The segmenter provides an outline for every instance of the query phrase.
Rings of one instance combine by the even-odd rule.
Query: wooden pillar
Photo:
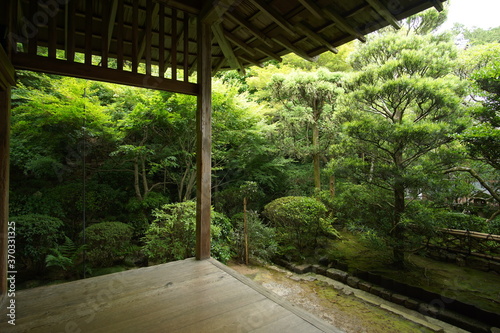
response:
[[[9,216],[9,162],[10,128],[11,88],[15,83],[15,71],[7,55],[2,46],[0,46],[0,306],[3,306],[7,299],[7,270],[7,246],[8,244],[7,231]]]
[[[198,19],[197,27],[198,45],[198,67],[197,76],[199,89],[197,103],[196,128],[197,134],[197,206],[196,229],[196,259],[200,260],[210,258],[210,221],[211,199],[211,92],[211,26]]]
[[[10,130],[10,107],[11,91],[10,87],[0,87],[0,291],[1,295],[0,304],[3,304],[6,299],[7,293],[7,229],[9,217],[9,152]]]

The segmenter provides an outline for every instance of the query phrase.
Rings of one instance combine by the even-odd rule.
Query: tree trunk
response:
[[[402,215],[405,210],[405,189],[403,184],[397,179],[394,189],[394,208],[393,227],[391,231],[390,235],[393,241],[393,249],[394,265],[402,267],[405,265],[404,258],[404,245],[405,241],[404,237],[404,231],[401,225],[401,221]]]
[[[245,252],[245,262],[247,266],[249,263],[249,254],[248,235],[248,230],[247,211],[247,197],[244,197],[244,202],[243,200],[244,206],[244,232]]]
[[[332,174],[330,177],[329,185],[330,193],[331,197],[334,198],[336,193],[334,192],[336,191],[335,186],[335,175]]]
[[[403,159],[403,154],[401,150],[395,153],[394,159],[397,170],[397,173],[393,189],[394,193],[394,213],[392,229],[390,235],[393,242],[393,250],[394,264],[402,268],[405,264],[404,260],[405,240],[404,229],[401,225],[401,218],[405,211],[405,186],[403,182],[401,173],[404,169],[402,165]]]
[[[135,158],[134,161],[134,187],[136,195],[137,198],[142,201],[143,200],[143,196],[142,198],[139,182],[139,171],[138,158]]]
[[[319,133],[319,128],[316,119],[315,122],[313,126],[313,135],[312,139],[313,149],[313,158],[314,180],[314,184],[315,188],[319,190],[321,189],[320,170],[320,160]]]

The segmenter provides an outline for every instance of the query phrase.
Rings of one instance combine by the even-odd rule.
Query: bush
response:
[[[145,243],[143,250],[150,260],[157,262],[167,262],[175,260],[180,260],[195,256],[196,230],[196,203],[192,201],[164,205],[161,209],[158,209],[153,212],[155,219],[148,229],[143,240]],[[211,214],[212,221],[211,226],[211,252],[213,257],[223,262],[228,260],[231,256],[230,247],[231,224],[225,215],[212,211]]]
[[[279,198],[266,205],[263,213],[270,221],[275,228],[280,247],[280,252],[287,255],[302,256],[304,250],[311,250],[317,247],[319,235],[326,233],[330,235],[335,233],[329,221],[325,219],[327,210],[324,204],[314,198],[306,197],[297,197],[291,196]]]
[[[259,258],[268,261],[277,253],[277,245],[275,237],[275,232],[274,228],[268,227],[260,220],[257,213],[253,211],[249,211],[247,215],[248,242],[249,244],[249,258]],[[241,262],[245,262],[244,222],[242,213],[234,216],[232,220],[235,227],[234,236],[235,234],[234,247],[236,256]]]
[[[134,248],[131,242],[131,239],[133,235],[133,228],[125,223],[117,222],[102,222],[90,226],[85,230],[86,234],[86,240],[87,248],[86,257],[91,266],[96,267],[103,267],[112,266],[115,261],[123,259],[126,255],[131,253]]]
[[[460,213],[452,212],[442,211],[435,214],[435,221],[437,226],[445,228],[474,231],[479,232],[488,232],[487,227],[486,219],[478,216]]]
[[[42,272],[45,268],[45,257],[49,254],[51,249],[56,247],[58,243],[63,241],[65,237],[62,231],[63,223],[60,219],[45,215],[33,214],[16,216],[10,218],[15,222],[16,232],[16,258],[26,270],[35,273]]]

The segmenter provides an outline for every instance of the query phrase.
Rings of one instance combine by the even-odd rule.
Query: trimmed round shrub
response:
[[[49,254],[51,249],[56,247],[58,243],[63,241],[65,237],[62,231],[63,223],[60,219],[46,215],[34,214],[29,214],[11,217],[10,221],[15,222],[16,240],[16,258],[21,265],[28,271],[35,273],[42,272],[45,268],[45,257]]]
[[[116,261],[121,260],[131,251],[132,247],[131,239],[133,235],[133,228],[125,223],[119,222],[101,222],[90,226],[85,230],[86,234],[86,242],[87,248],[86,257],[92,267],[105,267],[112,266]]]
[[[308,249],[311,250],[317,246],[319,236],[324,233],[331,233],[332,228],[329,222],[325,219],[327,211],[327,209],[323,203],[313,198],[308,197],[290,196],[277,199],[265,206],[263,214],[267,217],[275,229],[280,245],[280,249],[283,254],[297,254],[301,256],[303,251]]]

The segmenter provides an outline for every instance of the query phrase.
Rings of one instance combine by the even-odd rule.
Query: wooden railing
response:
[[[446,249],[446,250],[495,260],[500,261],[500,235],[488,234],[466,230],[448,229],[440,229],[440,237],[435,238],[434,246]]]

